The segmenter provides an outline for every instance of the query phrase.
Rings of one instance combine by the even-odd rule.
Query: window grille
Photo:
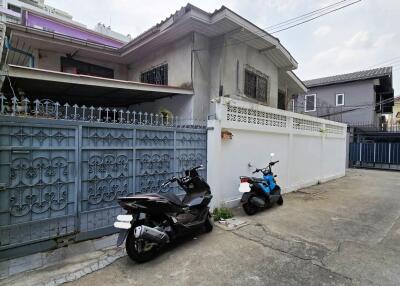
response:
[[[245,86],[244,90],[246,95],[252,98],[257,99],[263,101],[267,101],[268,95],[267,97],[268,91],[268,77],[252,71],[251,71],[247,69],[245,71]]]
[[[140,80],[141,82],[145,83],[163,85],[168,85],[168,64],[164,64],[149,70],[141,73]]]

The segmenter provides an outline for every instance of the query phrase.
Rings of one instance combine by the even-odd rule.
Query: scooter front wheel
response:
[[[209,212],[207,216],[207,217],[204,223],[204,228],[206,233],[208,233],[212,231],[213,229],[213,219],[211,214]]]
[[[252,204],[249,201],[247,202],[242,205],[243,209],[247,215],[253,215],[258,212],[258,207]]]
[[[281,206],[283,205],[283,198],[284,197],[280,196],[277,202],[278,205]]]

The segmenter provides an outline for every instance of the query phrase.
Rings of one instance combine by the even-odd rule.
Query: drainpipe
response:
[[[4,41],[5,45],[5,48],[11,51],[13,51],[22,54],[26,56],[28,56],[29,60],[29,65],[30,67],[34,67],[35,65],[35,59],[34,55],[23,50],[16,48],[12,47],[11,41],[6,37]]]

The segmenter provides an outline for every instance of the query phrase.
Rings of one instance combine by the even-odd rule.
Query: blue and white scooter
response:
[[[247,215],[251,215],[255,214],[259,210],[267,207],[272,205],[276,202],[279,206],[283,204],[283,199],[281,195],[281,189],[276,183],[275,179],[276,175],[273,174],[271,167],[280,161],[273,162],[272,159],[274,157],[274,153],[271,153],[271,158],[270,162],[267,167],[260,169],[256,169],[252,174],[260,172],[263,174],[263,178],[259,178],[243,176],[240,177],[240,181],[239,192],[243,193],[241,200],[242,206]]]

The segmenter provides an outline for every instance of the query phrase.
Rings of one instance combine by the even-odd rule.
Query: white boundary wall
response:
[[[215,105],[215,120],[208,120],[207,169],[207,179],[214,193],[213,206],[224,204],[228,206],[233,206],[239,203],[241,195],[238,191],[239,177],[244,175],[255,176],[251,173],[256,167],[261,168],[268,164],[270,158],[269,153],[275,153],[274,160],[281,161],[273,167],[274,173],[278,175],[277,182],[285,193],[340,177],[345,175],[347,125],[318,118],[281,110],[257,104],[221,97]],[[230,131],[234,135],[231,140],[221,139],[221,131]]]

